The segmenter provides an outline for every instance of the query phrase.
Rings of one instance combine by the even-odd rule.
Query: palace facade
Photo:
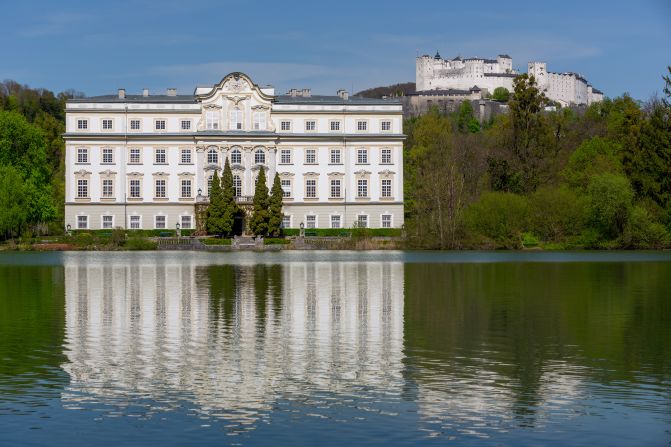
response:
[[[65,223],[75,229],[174,229],[178,223],[182,229],[196,228],[196,205],[206,203],[212,175],[222,171],[226,158],[233,168],[235,199],[244,206],[251,204],[257,176],[262,168],[266,171],[269,188],[276,175],[280,177],[283,190],[284,228],[297,228],[302,222],[306,228],[399,227],[403,224],[403,203],[402,104],[396,100],[352,97],[342,90],[335,96],[312,95],[309,89],[293,89],[285,95],[275,95],[274,88],[258,86],[244,73],[231,73],[212,87],[197,87],[192,95],[178,95],[174,88],[161,95],[152,95],[145,89],[141,95],[128,95],[120,88],[118,94],[69,100],[66,109],[66,162]]]

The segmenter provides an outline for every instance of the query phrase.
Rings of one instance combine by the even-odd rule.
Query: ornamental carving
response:
[[[361,170],[354,172],[354,174],[361,176],[365,175],[369,175],[373,173],[372,172],[361,169]]]
[[[240,102],[244,101],[245,100],[249,98],[245,96],[226,96],[226,100],[227,99],[231,101],[236,105],[234,106],[238,106]]]
[[[379,174],[385,176],[389,176],[395,174],[395,172],[388,169],[384,169],[386,170],[379,171],[378,175]]]
[[[89,171],[84,170],[86,169],[82,169],[78,171],[73,172],[75,173],[74,174],[82,176],[89,175],[90,175],[93,173]]]
[[[209,103],[211,104],[205,104],[201,107],[204,109],[208,110],[218,109],[222,109],[222,106],[215,104]]]

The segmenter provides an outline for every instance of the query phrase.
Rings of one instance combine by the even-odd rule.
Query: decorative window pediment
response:
[[[82,170],[76,171],[74,173],[75,175],[82,176],[90,175],[93,173],[90,171],[88,171],[84,169],[80,169]]]
[[[360,176],[369,175],[373,173],[369,171],[367,171],[362,169],[354,172],[355,175]]]

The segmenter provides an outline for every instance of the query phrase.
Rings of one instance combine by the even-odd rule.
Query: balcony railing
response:
[[[252,204],[253,202],[254,196],[236,196],[235,199],[236,203],[241,204]]]

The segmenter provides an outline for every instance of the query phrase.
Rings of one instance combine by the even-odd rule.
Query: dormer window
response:
[[[254,112],[253,119],[253,124],[254,130],[265,130],[266,128],[266,112]]]
[[[213,111],[211,110],[206,112],[206,129],[209,130],[218,130],[219,128],[219,120],[218,113],[217,111]]]
[[[243,114],[241,110],[237,108],[236,108],[232,110],[231,110],[230,114],[231,130],[242,130],[243,128]]]

